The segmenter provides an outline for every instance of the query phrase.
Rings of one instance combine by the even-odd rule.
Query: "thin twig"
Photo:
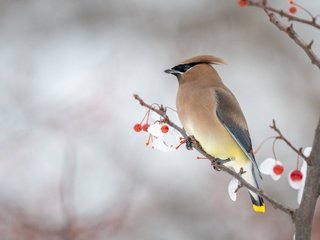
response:
[[[217,158],[213,157],[205,152],[201,147],[201,146],[194,145],[193,148],[195,149],[209,160],[210,160],[213,167],[218,167],[220,171],[221,170],[227,173],[235,178],[239,181],[240,186],[243,186],[255,193],[259,195],[265,199],[269,202],[276,208],[290,215],[292,219],[294,214],[295,210],[288,207],[278,202],[268,195],[263,192],[262,190],[255,187],[250,184],[240,176],[242,175],[238,173],[227,167],[222,164],[220,164],[221,160]],[[166,113],[165,109],[157,109],[148,104],[136,94],[133,94],[134,98],[139,102],[141,106],[145,107],[158,114],[162,117],[166,119],[167,124],[169,125],[181,133],[183,137],[187,138],[188,137],[185,131],[170,120]]]
[[[320,67],[320,60],[316,54],[313,51],[311,47],[312,47],[312,43],[307,44],[297,33],[293,28],[293,25],[288,26],[284,24],[276,17],[274,13],[270,12],[269,11],[265,9],[266,14],[269,16],[269,20],[281,31],[285,32],[295,43],[301,47],[308,56],[310,59],[312,64],[316,65],[319,69]]]
[[[279,135],[275,138],[283,140],[290,148],[300,156],[306,161],[308,165],[311,165],[310,159],[303,154],[302,149],[303,148],[299,148],[299,149],[293,146],[293,145],[281,132],[277,127],[276,124],[275,120],[272,120],[272,125],[269,127],[274,130],[274,131]]]
[[[185,131],[177,125],[175,123],[171,122],[167,114],[166,115],[166,110],[163,108],[158,109],[149,104],[145,103],[137,94],[133,94],[134,98],[140,103],[140,105],[145,107],[156,113],[165,119],[167,124],[175,129],[185,138],[187,138],[187,135]]]
[[[309,25],[318,29],[320,29],[320,24],[316,23],[316,20],[318,16],[313,16],[309,14],[311,18],[310,20],[301,18],[288,13],[282,10],[279,10],[267,5],[266,0],[265,2],[261,1],[257,2],[251,1],[249,1],[249,5],[252,6],[267,10],[267,11],[271,12],[276,13],[282,17],[284,17],[288,19],[289,21],[293,21],[298,22]]]
[[[320,29],[320,24],[316,24],[316,17],[312,17],[312,19],[310,20],[303,19],[289,14],[285,12],[282,10],[278,10],[274,8],[267,5],[267,1],[261,1],[257,2],[249,1],[249,5],[263,9],[268,16],[271,23],[273,23],[279,30],[284,32],[301,48],[302,48],[307,55],[311,61],[311,63],[315,65],[319,68],[320,68],[320,59],[312,49],[313,40],[311,40],[311,42],[307,44],[297,33],[293,28],[293,23],[289,26],[286,25],[279,20],[276,15],[277,14],[282,17],[286,17],[288,20],[310,25],[316,28]]]

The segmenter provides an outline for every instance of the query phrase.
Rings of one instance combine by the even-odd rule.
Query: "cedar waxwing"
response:
[[[176,76],[179,83],[179,87],[176,100],[177,111],[180,120],[187,134],[194,137],[208,154],[222,160],[231,160],[224,163],[225,166],[233,168],[236,172],[245,171],[241,176],[250,184],[258,188],[258,185],[255,174],[255,167],[261,178],[261,175],[253,154],[251,141],[246,121],[239,104],[232,92],[225,86],[218,74],[211,64],[221,64],[225,62],[221,59],[213,56],[203,55],[191,58],[172,68],[164,71]],[[265,212],[265,205],[263,199],[255,193],[248,191],[253,204],[253,210],[257,212]]]

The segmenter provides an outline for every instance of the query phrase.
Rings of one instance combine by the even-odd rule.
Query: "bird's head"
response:
[[[183,79],[189,80],[194,79],[195,76],[199,74],[204,73],[205,69],[203,69],[208,67],[212,72],[213,68],[209,65],[212,64],[223,64],[226,62],[222,59],[214,56],[206,55],[202,55],[194,57],[193,57],[184,61],[180,64],[177,65],[170,69],[165,70],[164,72],[166,73],[175,75],[180,83],[182,78]],[[190,76],[191,77],[186,77],[186,76]]]
[[[191,68],[200,63],[185,63],[187,64],[182,63],[182,64],[177,65],[170,69],[165,70],[164,72],[169,74],[173,74],[174,75],[178,78],[186,72]]]

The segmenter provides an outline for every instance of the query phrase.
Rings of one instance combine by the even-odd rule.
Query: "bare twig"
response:
[[[137,94],[133,94],[134,98],[139,102],[141,106],[145,107],[156,113],[165,119],[166,119],[166,123],[175,129],[185,138],[187,138],[187,134],[185,133],[184,129],[180,128],[179,126],[172,122],[170,120],[166,113],[166,109],[162,108],[158,109],[149,104],[145,103]]]
[[[221,160],[217,158],[215,158],[208,154],[199,146],[196,145],[192,147],[195,149],[209,160],[210,160],[213,167],[216,167],[232,176],[238,180],[240,186],[243,186],[255,193],[259,195],[265,199],[269,202],[276,208],[290,215],[292,219],[294,215],[295,210],[288,207],[278,202],[268,195],[263,192],[262,190],[255,187],[250,184],[245,180],[241,177],[241,174],[237,173],[229,168],[221,164]],[[137,94],[133,94],[134,97],[142,106],[147,108],[155,112],[161,116],[161,117],[165,118],[168,125],[169,125],[181,133],[183,137],[187,138],[188,137],[186,133],[182,128],[178,127],[175,123],[171,122],[169,118],[166,113],[165,109],[160,109],[160,110],[153,107],[149,104],[145,103],[143,99],[141,99]]]
[[[243,187],[242,183],[239,183],[237,187],[234,192],[236,193]],[[240,168],[239,175],[242,176],[242,174],[246,173],[247,172],[242,169],[244,168]]]
[[[307,172],[301,204],[295,211],[292,219],[295,227],[295,240],[302,240],[311,239],[312,226],[316,204],[320,194],[320,122],[320,118],[315,133],[311,154],[307,159],[302,152],[302,149],[297,149],[285,138],[277,127],[274,120],[272,126],[269,126],[278,133],[278,139],[282,139],[290,148],[302,157],[308,163]],[[313,64],[320,68],[320,58],[313,52],[312,47],[314,42],[312,39],[307,45],[305,42],[296,32],[293,28],[293,25],[288,26],[279,21],[276,15],[277,14],[282,17],[286,17],[290,21],[294,21],[309,25],[314,27],[320,29],[320,25],[316,23],[316,20],[319,15],[313,16],[310,12],[303,8],[310,16],[312,20],[306,20],[287,14],[281,10],[277,10],[267,5],[267,1],[265,0],[258,2],[249,1],[249,5],[261,8],[264,10],[269,17],[270,22],[276,26],[281,31],[285,32],[289,38],[290,38],[306,53]],[[295,5],[301,7],[300,5],[294,4]]]
[[[307,44],[297,33],[293,28],[293,25],[287,26],[281,22],[280,21],[275,15],[274,13],[270,12],[266,9],[265,10],[266,14],[269,16],[269,20],[281,31],[285,32],[297,45],[301,47],[308,56],[310,59],[312,64],[316,65],[319,69],[320,67],[320,61],[319,57],[315,54],[311,47],[312,47],[312,43]]]
[[[273,23],[279,30],[284,32],[305,52],[311,61],[311,63],[315,65],[320,69],[320,59],[312,49],[313,41],[312,39],[308,45],[297,33],[293,28],[293,23],[288,26],[280,21],[277,17],[276,14],[282,17],[286,17],[290,21],[294,21],[309,25],[314,27],[320,29],[320,24],[315,23],[317,17],[311,16],[311,20],[308,20],[291,15],[287,13],[282,10],[278,10],[268,5],[267,6],[267,1],[263,0],[265,1],[260,1],[256,2],[252,1],[249,1],[249,5],[263,9],[268,16],[271,23]]]
[[[297,17],[282,10],[279,10],[267,5],[267,1],[259,1],[257,2],[253,1],[249,1],[249,5],[252,6],[267,10],[267,11],[275,13],[281,16],[286,18],[290,21],[300,22],[301,23],[309,25],[318,29],[320,29],[320,24],[319,24],[316,22],[317,16],[314,16],[310,15],[311,19],[310,20]]]
[[[281,132],[277,127],[276,124],[275,120],[272,120],[272,125],[269,127],[274,130],[274,131],[279,135],[275,138],[283,140],[290,148],[305,160],[308,164],[309,165],[311,165],[310,159],[303,154],[302,149],[302,148],[297,149],[297,148],[293,146],[293,145]]]

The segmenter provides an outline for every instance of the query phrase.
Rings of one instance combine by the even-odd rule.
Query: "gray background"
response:
[[[76,1],[1,0],[0,5],[0,185],[0,239],[225,239],[292,239],[293,230],[290,218],[267,203],[267,214],[254,214],[246,191],[242,188],[235,203],[228,196],[227,187],[231,178],[226,174],[213,171],[208,161],[195,161],[196,153],[181,149],[168,154],[145,147],[146,134],[137,134],[132,129],[133,125],[141,120],[145,112],[133,99],[132,94],[137,93],[149,103],[161,103],[175,108],[176,80],[162,71],[185,59],[198,54],[211,54],[224,58],[228,64],[216,67],[217,71],[237,97],[246,116],[255,148],[265,138],[275,134],[268,127],[275,118],[282,132],[298,147],[310,146],[319,115],[320,95],[319,71],[293,42],[270,23],[263,11],[253,8],[239,8],[236,1],[168,1],[127,0],[123,1],[82,0]],[[296,163],[296,155],[284,144],[280,142],[276,145],[277,158],[285,164],[285,173],[277,183],[265,175],[262,187],[274,198],[293,207],[297,206],[296,191],[290,188],[286,176]],[[296,24],[298,30],[307,41],[315,39],[314,48],[319,55],[319,30]],[[257,155],[257,162],[273,155],[269,141]],[[315,13],[320,13],[320,3],[311,1],[303,1],[303,6]],[[269,1],[277,7],[287,9],[287,1]],[[318,206],[316,218],[319,224],[320,211]],[[298,9],[298,16],[307,16]]]

